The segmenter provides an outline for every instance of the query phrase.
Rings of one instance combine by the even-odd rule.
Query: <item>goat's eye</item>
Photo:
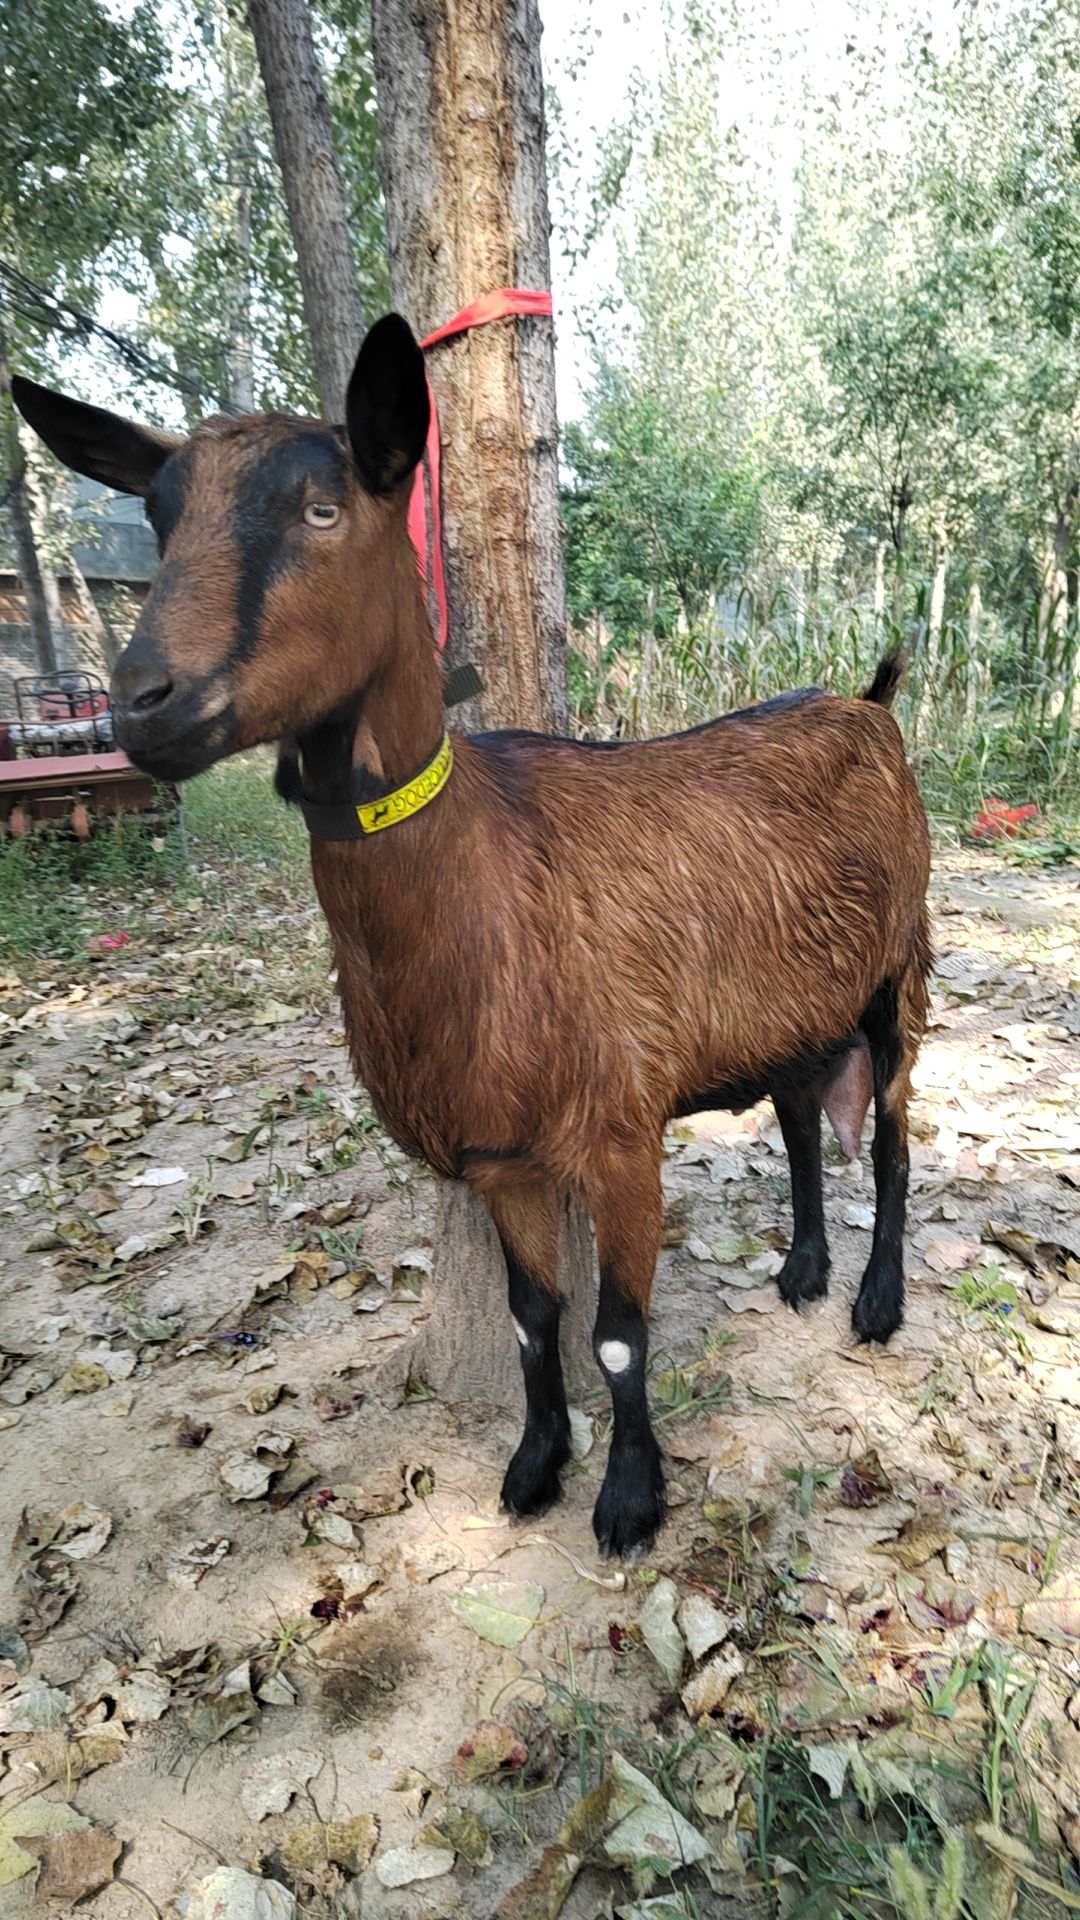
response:
[[[321,501],[312,501],[305,506],[303,516],[306,523],[310,526],[323,529],[335,526],[341,518],[341,508],[333,503]]]

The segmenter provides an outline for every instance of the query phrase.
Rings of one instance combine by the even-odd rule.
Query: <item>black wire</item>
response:
[[[241,410],[155,359],[134,341],[97,321],[67,301],[60,300],[9,262],[0,258],[0,296],[15,313],[68,338],[98,337],[135,373],[202,402],[209,400],[221,412],[238,416]]]

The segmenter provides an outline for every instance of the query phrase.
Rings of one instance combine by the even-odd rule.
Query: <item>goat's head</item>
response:
[[[18,378],[12,383],[17,406],[53,452],[72,469],[143,500],[158,541],[162,563],[111,681],[117,741],[144,770],[164,779],[184,779],[236,750],[298,732],[345,706],[378,676],[394,643],[397,595],[416,590],[404,519],[413,473],[424,447],[430,413],[422,355],[405,321],[391,314],[373,326],[362,346],[348,389],[345,428],[284,414],[210,418],[186,436],[164,434]]]

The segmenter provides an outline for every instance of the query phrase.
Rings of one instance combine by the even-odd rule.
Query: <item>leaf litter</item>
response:
[[[465,1580],[465,1592],[418,1583],[442,1666],[447,1632],[456,1633],[463,1671],[495,1662],[481,1712],[509,1688],[489,1723],[509,1729],[490,1748],[495,1770],[472,1782],[459,1778],[459,1792],[511,1792],[533,1763],[532,1739],[520,1738],[512,1689],[574,1681],[576,1713],[599,1715],[617,1698],[628,1726],[636,1709],[659,1747],[627,1749],[638,1780],[619,1778],[610,1727],[604,1736],[612,1791],[594,1800],[576,1828],[568,1815],[541,1856],[546,1877],[529,1916],[558,1910],[559,1890],[600,1857],[620,1823],[612,1818],[614,1784],[639,1794],[667,1731],[649,1716],[666,1700],[673,1733],[697,1723],[707,1744],[675,1796],[692,1828],[727,1870],[754,1875],[745,1769],[768,1725],[795,1744],[819,1790],[839,1811],[849,1802],[855,1772],[847,1756],[853,1738],[861,1755],[882,1737],[876,1729],[891,1712],[918,1729],[930,1711],[932,1731],[950,1730],[954,1713],[972,1736],[988,1719],[995,1681],[963,1678],[984,1641],[1007,1647],[1019,1674],[1028,1662],[1071,1660],[1074,1646],[1075,1562],[1069,1472],[1080,1457],[1080,1433],[1070,1438],[1080,1300],[1070,1208],[1078,1144],[1068,1090],[1057,1108],[1043,1075],[1036,1091],[1025,1083],[1050,1033],[1060,1074],[1080,1029],[1074,1024],[1079,947],[1037,969],[1017,967],[1009,936],[979,913],[950,914],[948,932],[960,960],[940,1001],[920,1081],[912,1168],[912,1269],[934,1277],[914,1284],[909,1300],[909,1326],[886,1355],[860,1354],[854,1367],[828,1341],[843,1342],[843,1298],[796,1324],[776,1357],[761,1339],[753,1303],[741,1316],[735,1303],[756,1295],[778,1315],[770,1273],[787,1241],[783,1164],[765,1114],[715,1137],[675,1142],[667,1156],[668,1230],[673,1267],[657,1288],[659,1315],[675,1314],[680,1287],[713,1282],[708,1308],[697,1309],[696,1326],[714,1322],[732,1350],[724,1357],[733,1385],[729,1420],[697,1421],[676,1436],[687,1483],[650,1571],[660,1576],[639,1587],[639,1574],[624,1582],[626,1619],[610,1623],[611,1595],[594,1587],[590,1553],[574,1538],[577,1507],[603,1464],[580,1451],[551,1541],[558,1554],[525,1542],[546,1536],[510,1534],[529,1576],[507,1585],[474,1549],[497,1523],[487,1512],[453,1515],[454,1448],[426,1438],[412,1455],[432,1461],[436,1499],[406,1491],[399,1468],[385,1475],[395,1496],[375,1514],[354,1496],[369,1491],[365,1422],[380,1418],[366,1379],[336,1373],[338,1353],[328,1342],[307,1374],[284,1365],[297,1390],[284,1454],[255,1447],[241,1410],[247,1382],[229,1408],[214,1403],[214,1449],[185,1471],[213,1487],[185,1546],[183,1532],[154,1545],[147,1562],[160,1582],[195,1583],[222,1560],[234,1530],[242,1568],[250,1526],[273,1530],[275,1489],[293,1497],[290,1469],[334,1493],[320,1510],[345,1520],[337,1542],[308,1527],[309,1501],[300,1517],[305,1545],[288,1522],[288,1551],[309,1556],[305,1593],[324,1593],[337,1609],[318,1633],[384,1634],[400,1597],[417,1590],[405,1567],[440,1569],[451,1580]],[[179,1221],[159,1226],[155,1209],[191,1186],[199,1156],[179,1146],[168,1112],[229,1113],[217,1136],[228,1159],[228,1141],[243,1147],[243,1166],[230,1173],[237,1196],[214,1199],[224,1219],[277,1220],[299,1239],[320,1214],[311,1204],[310,1175],[293,1167],[326,1167],[321,1124],[297,1110],[327,1084],[323,1071],[300,1090],[302,1075],[243,1066],[239,1031],[227,1069],[207,1056],[227,1042],[229,1013],[180,1022],[162,1043],[160,1026],[112,1024],[135,1049],[164,1047],[142,1058],[130,1088],[103,1058],[100,1070],[55,1093],[51,1076],[35,1056],[19,1113],[54,1112],[62,1181],[80,1189],[53,1217],[53,1239],[32,1256],[50,1285],[76,1289],[43,1295],[51,1310],[91,1297],[97,1303],[150,1276],[150,1290],[104,1330],[88,1321],[49,1338],[16,1329],[0,1362],[0,1398],[24,1423],[41,1419],[62,1395],[76,1420],[99,1421],[112,1388],[137,1356],[128,1378],[152,1403],[162,1376],[147,1358],[152,1347],[176,1357],[178,1285],[171,1296],[152,1279],[175,1260],[177,1274],[199,1253]],[[191,1745],[244,1740],[261,1717],[310,1711],[315,1669],[305,1653],[289,1677],[266,1651],[238,1669],[236,1656],[189,1648],[190,1660],[152,1648],[142,1665],[116,1658],[96,1690],[41,1653],[97,1552],[80,1560],[40,1541],[21,1566],[20,1617],[26,1618],[26,1653],[44,1661],[44,1677],[0,1665],[0,1703],[30,1677],[61,1696],[62,1723],[0,1737],[0,1807],[16,1781],[78,1779],[107,1738],[108,1758],[145,1738],[153,1720],[121,1720],[115,1702],[149,1711],[168,1685],[162,1718],[192,1719]],[[360,1292],[350,1274],[385,1300],[395,1257],[399,1267],[395,1313],[422,1309],[431,1256],[424,1244],[424,1207],[384,1239],[385,1262],[377,1252],[379,1228],[373,1213],[371,1270],[325,1258],[316,1244],[298,1261],[294,1240],[278,1267],[280,1291],[255,1305],[236,1291],[218,1336],[194,1314],[189,1358],[193,1420],[207,1424],[200,1395],[223,1365],[271,1364],[297,1332],[296,1315],[350,1313]],[[467,1744],[476,1706],[428,1763],[437,1797],[405,1853],[437,1852],[462,1864],[461,1890],[447,1904],[487,1916],[498,1903],[484,1876],[508,1869],[500,1832],[492,1867],[482,1817],[438,1804],[438,1781],[458,1775],[450,1756]],[[640,1834],[622,1835],[627,1871],[642,1881],[635,1904],[612,1895],[617,1911],[667,1912],[649,1892],[648,1873],[683,1873],[700,1892],[694,1869],[663,1860],[676,1850],[661,1809],[642,1799]],[[1009,1855],[1009,1838],[978,1838],[970,1811],[964,1817],[970,1889],[1036,1884],[1048,1854]],[[866,1186],[855,1195],[827,1161],[827,1205],[837,1245],[861,1243],[849,1262],[865,1256]],[[233,1506],[216,1467],[232,1454],[243,1454],[270,1483]],[[997,1260],[1001,1285],[1016,1297],[1010,1314],[964,1305],[962,1316],[947,1317],[948,1301],[969,1290],[975,1300]],[[246,1005],[295,1007],[298,998],[285,983],[250,974]],[[1041,1827],[1078,1840],[1076,1808],[1046,1788]],[[141,1516],[117,1510],[121,1528],[104,1543],[113,1562],[127,1566]],[[794,1513],[782,1472],[796,1460],[814,1487],[805,1516]],[[1064,1704],[1076,1692],[1058,1679],[1042,1709],[1044,1721],[1074,1730]],[[289,1165],[278,1195],[265,1184],[270,1138]],[[651,1594],[654,1636],[667,1668],[635,1636]],[[182,1167],[189,1176],[155,1192],[138,1174]],[[416,1402],[401,1418],[447,1419],[437,1403]],[[253,1880],[259,1900],[293,1897],[275,1880]],[[1009,1344],[1000,1329],[1010,1318],[1021,1324],[1030,1353]],[[973,1048],[949,1012],[985,1023]],[[318,1753],[310,1722],[297,1722],[300,1750]],[[350,1737],[384,1744],[395,1736],[360,1725]],[[274,1045],[289,1045],[295,1020],[271,1028]],[[350,1445],[324,1451],[316,1436],[350,1435]],[[27,1208],[22,1242],[47,1224]],[[539,1593],[535,1612],[512,1597],[514,1587]],[[1043,1762],[1067,1799],[1061,1760]],[[341,1109],[326,1129],[326,1144],[341,1139]],[[112,1716],[100,1727],[81,1727],[81,1714]],[[558,1714],[546,1735],[566,1747]],[[94,963],[104,970],[123,965],[119,952]],[[393,1252],[416,1242],[417,1262]],[[332,1322],[305,1323],[305,1339]],[[853,1265],[833,1281],[841,1296]],[[530,1755],[526,1768],[513,1764],[521,1747]],[[848,1427],[836,1425],[836,1408],[847,1409]],[[246,1613],[250,1601],[242,1585],[235,1591]]]

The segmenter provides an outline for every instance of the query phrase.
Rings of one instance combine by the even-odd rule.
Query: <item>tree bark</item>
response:
[[[98,663],[107,677],[118,658],[119,650],[115,636],[97,604],[84,574],[73,551],[69,551],[66,560],[73,591],[83,617],[86,629],[98,656]]]
[[[343,184],[335,150],[326,95],[316,53],[307,0],[249,0],[248,14],[266,94],[297,260],[321,403],[329,420],[342,419],[346,390],[364,327]]]
[[[923,725],[932,711],[938,688],[949,548],[947,534],[944,528],[939,528],[935,537],[935,562],[927,620],[920,699],[916,719],[916,736],[921,737]]]
[[[505,287],[546,289],[550,280],[543,85],[539,53],[540,24],[534,0],[374,0],[372,24],[393,299],[418,331],[432,331],[478,295]],[[484,676],[488,693],[465,714],[466,722],[563,729],[567,723],[564,606],[559,510],[552,321],[518,319],[489,324],[435,348],[429,356],[429,373],[438,398],[443,447],[444,545],[454,658],[473,659]]]
[[[3,415],[4,482],[3,495],[12,526],[18,568],[41,672],[55,672],[60,665],[63,647],[62,623],[57,582],[41,561],[34,524],[26,458],[19,437],[12,398],[5,340],[0,334],[0,409]]]
[[[645,629],[642,635],[637,704],[637,732],[640,738],[650,737],[654,678],[657,654],[656,631],[657,592],[654,585],[648,588]]]
[[[979,648],[982,609],[981,588],[977,575],[970,583],[967,628],[967,647],[968,657],[965,693],[965,727],[969,732],[974,725],[977,715],[979,701],[984,691]]]
[[[886,541],[879,539],[875,547],[875,559],[873,605],[875,627],[879,640],[884,621],[885,605],[885,573]]]
[[[373,0],[372,25],[393,299],[420,334],[432,331],[475,297],[506,286],[545,290],[550,284],[543,85],[539,51],[540,25],[535,0]],[[491,323],[433,349],[428,364],[440,411],[444,500],[444,557],[449,605],[451,664],[470,659],[484,676],[485,692],[460,713],[463,727],[513,725],[557,731],[566,727],[565,623],[558,490],[553,335],[551,320],[532,318]],[[446,1396],[516,1403],[520,1394],[518,1359],[507,1308],[505,1270],[485,1208],[465,1190],[446,1182],[441,1189],[436,1228],[436,1303],[419,1366],[426,1379]],[[592,1314],[591,1232],[579,1202],[569,1202],[560,1253],[560,1280],[567,1299],[562,1345],[572,1392],[585,1379]]]
[[[236,251],[235,265],[226,288],[226,367],[228,400],[239,412],[250,413],[255,411],[253,345],[251,315],[251,232],[252,190],[250,179],[250,129],[242,124],[235,137],[230,174],[235,197],[233,209],[233,238]]]
[[[1067,578],[1061,558],[1063,548],[1067,549],[1067,541],[1063,536],[1062,519],[1060,515],[1046,543],[1042,572],[1038,626],[1040,665],[1044,671],[1052,671],[1067,624]]]

